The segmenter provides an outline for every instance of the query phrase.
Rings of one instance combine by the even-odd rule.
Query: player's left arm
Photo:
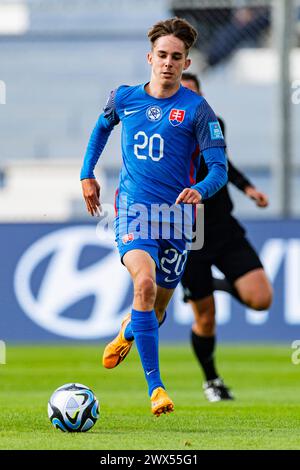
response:
[[[225,144],[220,125],[213,111],[203,98],[197,109],[194,118],[194,128],[198,143],[200,148],[208,170],[207,176],[200,182],[194,185],[190,188],[185,188],[178,197],[176,203],[180,202],[187,203],[198,203],[202,200],[210,197],[214,194],[226,184],[228,179],[227,172],[227,160],[225,152]]]
[[[250,181],[241,171],[237,169],[231,161],[227,156],[228,166],[228,181],[231,183],[239,189],[244,192],[245,188],[249,186],[253,187],[252,183]]]
[[[244,190],[245,194],[250,198],[255,201],[256,205],[259,207],[264,208],[268,206],[269,205],[269,201],[267,195],[264,193],[256,189],[255,187],[251,186],[247,186]]]
[[[180,202],[190,204],[190,203],[197,204],[213,195],[227,183],[227,169],[226,156],[223,148],[212,147],[203,151],[203,156],[208,169],[208,174],[205,179],[189,188],[185,188],[179,195],[176,201],[176,205]]]
[[[267,195],[260,191],[255,188],[255,187],[247,177],[235,167],[228,157],[228,180],[247,195],[250,198],[255,201],[256,205],[263,208],[268,206],[269,203]]]

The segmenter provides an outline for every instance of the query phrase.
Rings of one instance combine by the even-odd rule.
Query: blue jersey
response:
[[[181,191],[188,186],[198,190],[204,199],[212,195],[226,183],[227,177],[224,139],[216,116],[204,98],[181,86],[175,94],[168,98],[156,98],[145,92],[145,84],[136,86],[121,86],[112,92],[91,136],[81,173],[81,179],[94,177],[93,171],[110,133],[114,126],[122,120],[122,151],[123,165],[121,171],[119,193],[127,195],[129,203],[163,203],[174,204]],[[208,176],[195,186],[195,177],[199,156],[199,147],[208,167]]]

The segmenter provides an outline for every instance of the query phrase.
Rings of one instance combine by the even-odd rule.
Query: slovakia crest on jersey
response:
[[[177,126],[181,124],[184,120],[185,114],[185,110],[175,109],[170,110],[169,119],[170,123],[174,126]]]
[[[134,239],[134,233],[127,233],[129,234],[125,234],[122,238],[122,240],[123,244],[127,244],[131,243]]]

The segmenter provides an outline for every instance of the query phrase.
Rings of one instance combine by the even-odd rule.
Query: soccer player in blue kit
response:
[[[148,83],[135,86],[121,86],[112,92],[104,109],[98,120],[90,138],[81,173],[82,188],[87,209],[92,216],[97,214],[100,206],[100,187],[94,176],[94,168],[114,126],[122,120],[122,153],[123,163],[116,202],[117,214],[115,222],[116,240],[122,262],[126,267],[133,281],[134,293],[132,312],[123,319],[120,331],[116,338],[106,346],[103,356],[103,365],[107,368],[114,368],[126,357],[135,339],[148,387],[152,413],[157,416],[174,410],[174,405],[167,393],[160,377],[158,343],[158,327],[164,321],[166,308],[183,273],[187,255],[186,238],[141,236],[127,227],[135,220],[131,208],[137,204],[150,210],[155,205],[195,205],[217,192],[227,181],[227,169],[223,135],[216,117],[204,98],[181,86],[181,75],[190,65],[188,54],[197,37],[195,29],[185,20],[177,17],[156,23],[147,34],[152,45],[147,57],[151,68],[151,77]],[[198,144],[202,152],[209,171],[206,178],[196,185],[194,179],[198,156]]]

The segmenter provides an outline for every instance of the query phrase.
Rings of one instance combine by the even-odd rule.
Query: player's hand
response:
[[[100,198],[100,186],[96,179],[91,178],[87,179],[83,179],[81,182],[82,186],[82,190],[88,212],[93,216],[99,216],[101,211]]]
[[[258,207],[262,207],[263,208],[268,206],[269,204],[268,197],[263,193],[250,186],[247,186],[245,190],[245,192],[249,198],[253,199]]]
[[[176,200],[175,204],[183,203],[186,204],[198,204],[200,203],[202,198],[200,193],[197,190],[189,188],[185,188],[179,195]]]

